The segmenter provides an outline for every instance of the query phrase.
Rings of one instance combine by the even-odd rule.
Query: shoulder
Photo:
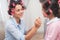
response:
[[[60,20],[59,20],[56,22],[52,23],[53,28],[60,29]]]
[[[15,23],[13,21],[12,19],[8,19],[5,24],[5,26],[11,25]]]
[[[60,27],[60,20],[58,20],[58,21],[50,23],[48,26],[48,28],[57,29]]]
[[[57,25],[60,29],[60,20],[56,22]]]

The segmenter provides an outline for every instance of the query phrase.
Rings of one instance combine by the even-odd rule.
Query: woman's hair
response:
[[[59,14],[58,10],[59,12],[59,7],[58,2],[54,2],[50,4],[48,3],[50,2],[46,2],[43,7],[46,11],[46,14],[49,15],[50,15],[50,13],[49,9],[51,9],[53,13],[53,15],[56,17],[60,17],[58,16]],[[47,4],[48,4],[48,5],[47,6]]]
[[[9,8],[8,13],[10,15],[12,15],[12,9],[15,8],[15,7],[17,4],[21,5],[24,10],[25,8],[25,7],[22,2],[22,0],[10,0]]]

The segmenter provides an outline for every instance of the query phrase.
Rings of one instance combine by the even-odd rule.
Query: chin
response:
[[[18,17],[21,18],[23,17]]]

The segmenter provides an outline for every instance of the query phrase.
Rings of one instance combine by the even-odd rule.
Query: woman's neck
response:
[[[15,17],[14,17],[18,25],[19,23],[20,25],[20,19]]]

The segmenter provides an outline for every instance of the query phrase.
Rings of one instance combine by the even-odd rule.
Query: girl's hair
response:
[[[8,13],[10,15],[12,15],[12,9],[15,8],[15,7],[17,4],[21,5],[24,10],[25,8],[25,7],[22,2],[22,0],[10,0],[9,8]]]
[[[50,4],[47,0],[42,6],[42,8],[45,10],[46,14],[50,15],[48,14],[50,14],[48,10],[50,6]]]
[[[47,1],[42,5],[43,9],[48,10],[48,9],[50,5],[48,1]]]
[[[52,4],[53,3],[58,3],[59,0],[50,0]]]
[[[47,0],[40,0],[38,1],[42,3],[46,1]]]
[[[50,8],[52,11],[54,16],[57,17],[58,17],[59,11],[58,13],[59,9],[59,5],[56,3],[52,3],[52,6],[51,4]]]
[[[53,13],[53,15],[56,17],[60,17],[58,16],[59,14],[58,10],[59,12],[59,7],[58,2],[54,2],[56,1],[52,2],[50,5],[49,2],[46,2],[43,7],[46,11],[46,14],[49,15],[50,15],[50,13],[49,9],[51,9]],[[47,6],[47,4],[48,4],[48,5]]]

